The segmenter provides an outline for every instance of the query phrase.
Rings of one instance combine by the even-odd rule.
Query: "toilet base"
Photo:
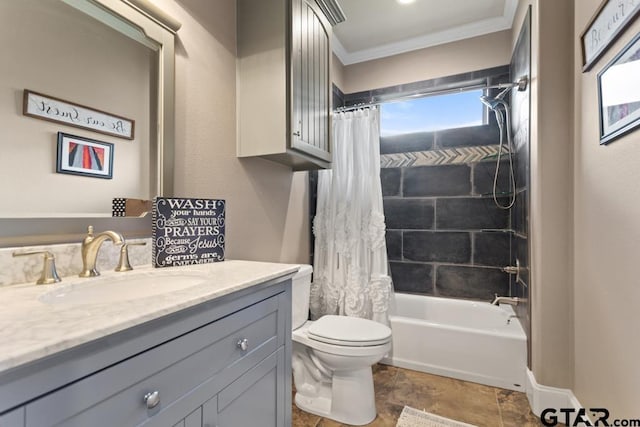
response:
[[[331,385],[332,389],[331,398],[317,396],[309,397],[297,392],[294,400],[297,407],[304,411],[350,425],[365,425],[373,421],[376,417],[375,399],[372,372],[371,367],[354,370],[333,372]]]

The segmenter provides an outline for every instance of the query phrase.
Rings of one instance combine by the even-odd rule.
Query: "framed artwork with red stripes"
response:
[[[57,159],[56,172],[61,173],[108,179],[112,179],[113,173],[114,144],[58,132],[57,149]]]

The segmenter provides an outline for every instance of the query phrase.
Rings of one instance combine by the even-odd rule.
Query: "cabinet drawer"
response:
[[[276,350],[284,333],[284,323],[278,318],[279,298],[275,296],[204,326],[184,335],[78,381],[29,404],[26,409],[27,427],[50,425],[81,426],[130,426],[137,425],[156,415],[203,382],[228,368],[244,364],[248,370],[261,359],[257,353],[264,353],[264,358]],[[144,395],[158,391],[159,403],[149,410],[144,401]],[[247,349],[243,350],[237,343],[246,339]]]

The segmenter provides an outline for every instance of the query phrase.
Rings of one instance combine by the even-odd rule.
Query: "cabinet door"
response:
[[[176,424],[172,427],[217,427],[217,396],[207,402]]]
[[[0,427],[24,427],[25,419],[24,415],[25,409],[24,407],[20,407],[20,408],[12,410],[13,411],[3,414],[5,415],[0,415]]]
[[[291,418],[286,416],[286,411],[291,411],[291,405],[285,406],[287,402],[285,398],[285,381],[291,381],[285,372],[285,356],[284,347],[280,349],[264,360],[218,394],[218,427],[258,426],[263,427],[285,427],[285,420]]]
[[[331,51],[330,46],[331,28],[328,22],[313,0],[292,0],[292,7],[291,67],[292,101],[291,134],[291,148],[301,152],[331,162],[330,131],[330,93],[331,89],[330,68],[330,59]]]

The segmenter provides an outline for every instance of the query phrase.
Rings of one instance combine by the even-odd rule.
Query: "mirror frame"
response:
[[[180,23],[165,14],[146,0],[62,0],[66,3],[107,24],[105,17],[126,22],[139,29],[141,34],[153,43],[157,52],[157,88],[156,113],[157,121],[155,154],[156,181],[157,196],[173,196],[174,155],[175,149],[175,116],[174,112],[175,98],[175,33],[180,27]],[[120,231],[126,238],[151,237],[151,214],[141,218],[127,217],[59,217],[37,218],[0,218],[0,247],[5,247],[80,242],[86,232],[88,225],[93,225],[98,232],[107,229]]]

